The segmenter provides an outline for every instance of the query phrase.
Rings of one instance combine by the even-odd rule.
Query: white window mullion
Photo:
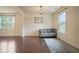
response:
[[[13,29],[14,27],[14,16],[0,16],[0,29],[5,29],[3,28],[8,29]]]
[[[66,12],[63,12],[58,15],[58,19],[59,31],[57,32],[64,33],[65,33],[65,28],[66,22],[65,24],[66,20]]]

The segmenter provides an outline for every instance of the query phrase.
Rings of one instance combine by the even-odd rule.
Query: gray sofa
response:
[[[57,37],[57,30],[55,29],[40,29],[39,32],[39,36],[42,38],[44,38],[55,37],[53,38]]]

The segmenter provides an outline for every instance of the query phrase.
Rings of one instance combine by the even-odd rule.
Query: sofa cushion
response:
[[[56,36],[57,32],[56,34],[56,29],[40,29],[39,32],[40,37],[51,37]]]

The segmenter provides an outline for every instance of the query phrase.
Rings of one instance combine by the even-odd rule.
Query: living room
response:
[[[28,53],[41,53],[39,52],[44,53],[49,53],[47,52],[56,53],[70,53],[77,52],[75,53],[79,52],[79,45],[78,47],[79,43],[79,31],[78,33],[79,27],[78,28],[79,23],[77,22],[79,22],[78,18],[79,12],[79,7],[73,6],[68,6],[70,7],[64,6],[0,6],[0,16],[1,14],[0,19],[1,23],[0,24],[0,41],[1,45],[0,46],[2,49],[0,51],[3,53],[7,52],[7,53],[11,52],[15,52],[19,53],[17,52]],[[61,19],[64,19],[63,24],[62,23]],[[7,46],[9,47],[11,48],[7,48]],[[11,20],[11,22],[8,21]],[[3,22],[1,21],[4,20]],[[11,18],[8,18],[9,17]],[[7,20],[8,19],[10,20]],[[9,22],[6,22],[7,21]]]

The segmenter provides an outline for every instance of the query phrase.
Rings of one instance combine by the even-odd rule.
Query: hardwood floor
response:
[[[6,37],[2,36],[4,37],[0,37],[0,52],[3,53],[50,53],[48,52],[57,53],[69,53],[73,52],[71,53],[78,52],[79,52],[79,50],[62,41],[60,40],[55,39],[51,38],[52,39],[48,38],[49,39],[45,38],[33,37],[30,36],[26,37],[23,38],[18,36],[10,37]]]
[[[14,52],[19,53],[46,53],[50,52],[44,40],[42,42],[39,37],[23,37],[25,38],[19,37],[0,37],[0,52],[3,53],[3,52],[6,53],[10,53]]]

